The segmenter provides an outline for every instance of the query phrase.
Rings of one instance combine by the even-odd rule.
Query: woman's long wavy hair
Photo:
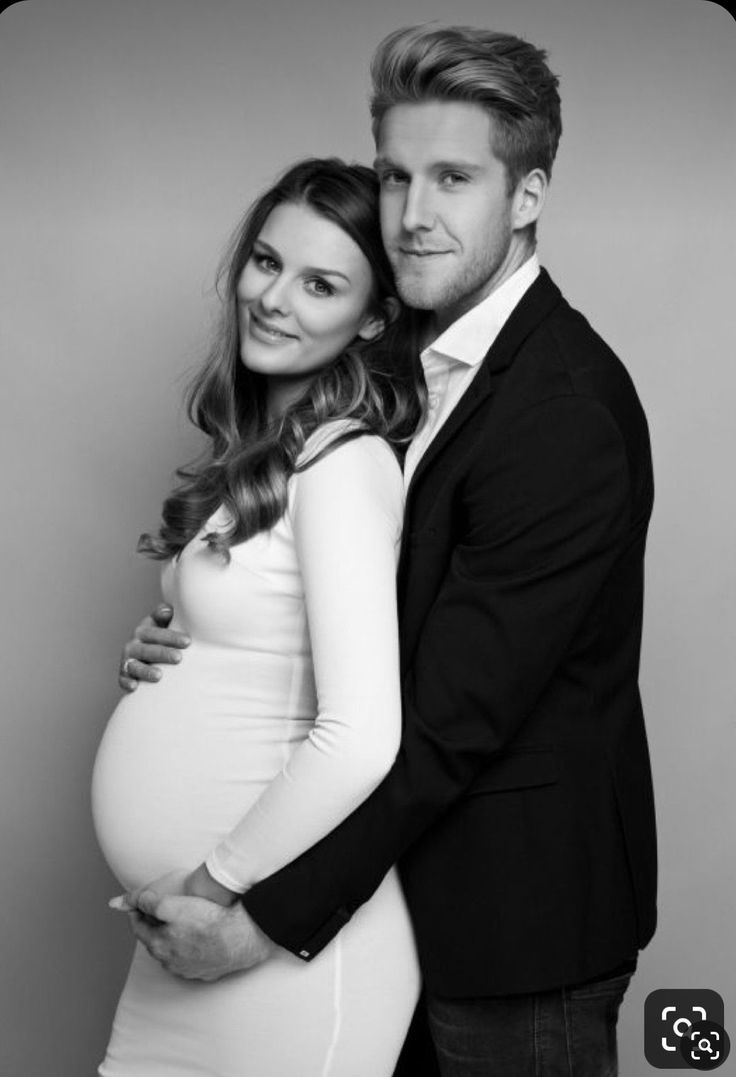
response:
[[[312,159],[295,164],[251,206],[233,237],[218,272],[216,286],[224,301],[218,331],[206,360],[189,387],[186,400],[189,419],[211,439],[204,457],[176,471],[178,483],[164,504],[158,534],[142,534],[137,549],[159,560],[177,555],[222,504],[227,509],[231,523],[227,530],[210,531],[203,539],[229,561],[229,547],[273,526],[286,511],[288,478],[345,441],[366,432],[381,435],[401,454],[417,426],[425,408],[425,395],[418,362],[422,316],[401,306],[395,318],[387,317],[387,299],[397,299],[392,272],[381,241],[378,208],[378,181],[371,169],[332,158]],[[369,342],[357,339],[316,374],[301,397],[278,418],[269,417],[266,405],[266,377],[245,367],[241,359],[236,287],[256,241],[272,209],[283,203],[303,205],[340,227],[359,247],[370,264],[374,284],[370,311],[387,319],[382,336]],[[351,419],[350,428],[332,439],[326,448],[304,461],[298,461],[309,435],[325,422]]]

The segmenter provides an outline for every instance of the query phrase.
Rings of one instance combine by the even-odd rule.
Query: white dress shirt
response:
[[[435,341],[424,349],[420,356],[428,391],[428,411],[424,423],[415,435],[407,452],[404,465],[404,483],[407,488],[422,456],[475,377],[485,356],[515,307],[541,271],[537,257],[534,253],[527,261],[493,292],[450,325]]]

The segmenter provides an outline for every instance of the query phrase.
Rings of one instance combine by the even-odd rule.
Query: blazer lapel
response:
[[[442,427],[433,439],[418,464],[408,487],[406,506],[408,514],[411,495],[417,484],[439,456],[446,450],[474,412],[495,392],[499,377],[511,364],[515,356],[528,337],[562,299],[561,293],[545,270],[541,269],[540,274],[516,306],[483,360],[477,374]]]

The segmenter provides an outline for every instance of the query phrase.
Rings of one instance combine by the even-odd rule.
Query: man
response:
[[[654,931],[656,859],[651,777],[637,681],[642,617],[643,554],[653,494],[646,420],[626,371],[581,315],[570,308],[535,257],[535,235],[561,130],[557,84],[540,51],[515,37],[470,29],[417,27],[391,34],[374,57],[372,105],[384,240],[404,302],[434,313],[434,340],[422,355],[431,406],[406,458],[407,505],[399,578],[405,725],[400,754],[385,781],[341,826],[292,864],[252,888],[232,911],[215,910],[194,899],[144,895],[143,908],[166,923],[152,927],[139,917],[135,930],[159,959],[180,975],[211,979],[264,958],[275,941],[308,961],[328,943],[398,859],[417,938],[431,1030],[443,1075],[613,1074],[617,1010],[641,949]],[[154,677],[140,662],[166,660],[177,638],[147,625],[128,649],[123,674]]]

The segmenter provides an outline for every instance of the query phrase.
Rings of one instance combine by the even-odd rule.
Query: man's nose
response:
[[[402,220],[402,226],[405,231],[410,232],[421,230],[429,230],[433,227],[435,215],[431,202],[430,192],[424,184],[414,181],[407,188]]]

